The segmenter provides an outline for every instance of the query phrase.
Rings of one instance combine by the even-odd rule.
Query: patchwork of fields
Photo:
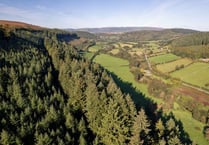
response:
[[[208,76],[209,68],[209,64],[201,62],[195,62],[188,58],[182,58],[171,53],[166,53],[166,51],[161,51],[157,48],[153,50],[153,55],[157,56],[148,57],[152,65],[156,65],[157,70],[163,73],[169,73],[170,76],[180,79],[185,82],[195,86],[204,88],[209,89],[209,74]],[[153,100],[159,104],[164,101],[160,99],[152,96],[148,93],[148,88],[147,84],[141,84],[135,81],[133,74],[130,72],[129,63],[127,60],[119,58],[105,54],[100,54],[95,57],[93,61],[102,65],[103,67],[117,75],[119,78],[125,82],[128,82],[132,84],[132,86],[136,88],[142,92],[147,96],[148,96]],[[197,121],[192,118],[191,113],[184,110],[175,109],[172,110],[176,117],[182,121],[184,125],[185,129],[189,134],[192,139],[196,141],[196,143],[201,144],[205,144],[208,142],[204,138],[203,133],[202,135],[202,130],[198,130],[204,127],[204,124]],[[144,50],[143,48],[139,48],[131,47],[131,44],[130,44],[114,43],[115,48],[109,51],[109,53],[116,54],[122,49],[127,51],[132,56],[136,54],[139,56],[143,56]],[[207,104],[207,93],[205,98],[202,97],[205,97],[201,95],[199,96],[203,98],[196,98],[198,95],[194,94],[190,94],[191,90],[185,89],[183,88],[187,86],[183,86],[175,91],[182,93],[180,94],[189,95],[193,98],[204,104]],[[142,101],[136,96],[133,100],[138,101]],[[125,45],[129,47],[129,49],[124,49]],[[192,122],[188,124],[189,121],[193,121]],[[159,78],[160,80],[160,75]]]
[[[130,71],[128,65],[129,64],[127,60],[122,59],[118,58],[105,54],[100,54],[99,56],[98,54],[94,60],[94,61],[102,65],[103,67],[112,72],[122,79],[125,82],[129,82],[135,87],[141,91],[147,96],[151,97],[152,99],[158,103],[162,103],[162,100],[151,96],[148,92],[147,90],[147,86],[145,84],[141,84],[135,81],[134,78],[133,74]],[[204,138],[203,133],[202,135],[202,130],[198,130],[204,127],[204,124],[200,123],[200,122],[193,119],[190,113],[191,112],[175,109],[173,111],[178,120],[179,119],[182,121],[186,131],[187,131],[192,139],[195,140],[196,143],[201,144],[207,144],[207,142]],[[179,59],[179,62],[178,60],[173,62],[174,63],[183,62],[184,64],[191,63],[191,60],[183,59]],[[201,68],[206,65],[209,65],[204,63],[204,64],[205,65],[201,66],[195,68]],[[183,69],[181,69],[180,71],[176,71],[178,72],[182,71],[187,68],[187,67]],[[192,64],[193,65],[188,65],[194,67],[196,66]],[[209,79],[206,78],[206,80],[209,80]],[[138,99],[140,98],[136,98],[134,99]]]
[[[183,58],[181,59],[180,59],[170,62],[162,64],[156,65],[156,67],[160,72],[167,73],[174,71],[178,69],[183,68],[188,65],[192,63],[192,60],[187,58]]]

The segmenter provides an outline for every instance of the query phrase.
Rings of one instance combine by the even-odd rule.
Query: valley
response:
[[[111,33],[93,33],[77,31],[69,32],[58,29],[49,29],[18,22],[14,23],[5,21],[0,24],[0,91],[1,98],[0,109],[0,132],[0,142],[7,144],[17,143],[22,144],[124,144],[170,144],[197,144],[208,145],[209,103],[209,65],[206,61],[209,57],[209,37],[207,32],[198,32],[193,30],[177,29],[143,30],[131,32]]]
[[[177,56],[170,50],[168,45],[164,46],[160,46],[160,41],[146,41],[145,44],[139,45],[135,42],[115,42],[104,45],[102,51],[101,46],[93,61],[98,63],[106,69],[112,73],[116,75],[124,82],[130,83],[133,88],[142,93],[147,97],[157,103],[159,108],[164,110],[166,112],[173,112],[177,118],[181,120],[185,128],[189,135],[196,143],[201,144],[207,144],[207,143],[200,128],[204,128],[206,122],[199,120],[199,118],[207,118],[207,114],[209,107],[209,89],[207,84],[209,81],[208,74],[209,70],[209,64],[198,59],[195,60],[191,58],[187,57]],[[159,96],[156,96],[157,94],[150,93],[149,89],[150,83],[154,78],[165,83],[167,88],[163,88],[163,90],[160,90]],[[187,104],[192,106],[192,102],[196,102],[195,109],[198,109],[202,111],[205,110],[205,116],[194,117],[193,109],[187,107],[186,103]],[[134,69],[143,74],[141,78],[136,78],[135,74],[133,71]],[[134,66],[130,65],[133,60],[141,62],[140,66]],[[151,65],[151,71],[146,61],[146,57],[143,55],[146,54]],[[165,99],[162,94],[166,94],[166,89],[169,98]],[[89,47],[89,53],[95,53],[95,49],[93,52]],[[141,97],[137,98],[132,98],[136,102]],[[188,120],[194,122],[188,124]],[[169,99],[172,95],[174,98]],[[170,106],[166,105],[170,102]],[[145,42],[139,42],[140,44]]]

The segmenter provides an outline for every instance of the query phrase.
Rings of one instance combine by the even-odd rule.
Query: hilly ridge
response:
[[[145,41],[162,40],[172,40],[182,36],[191,34],[199,32],[199,31],[188,29],[182,29],[178,28],[180,29],[171,29],[153,30],[145,30],[137,31],[127,32],[119,34],[101,33],[95,35],[97,35],[99,39],[106,41],[124,41],[128,42],[133,41],[131,42]]]
[[[86,31],[92,33],[114,33],[112,34],[116,33],[114,34],[121,33],[135,31],[151,30],[163,30],[163,28],[153,27],[104,27],[100,28],[87,28],[71,29],[67,29],[65,30],[72,31]]]
[[[39,29],[44,29],[44,28],[39,26],[26,23],[22,22],[15,21],[1,20],[0,21],[0,25],[12,28],[24,28]]]

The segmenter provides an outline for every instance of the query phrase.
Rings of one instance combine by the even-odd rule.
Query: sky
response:
[[[209,0],[0,0],[0,20],[5,20],[20,21],[28,23],[45,27],[54,28],[82,28],[105,27],[116,27],[139,26],[159,27],[166,28],[187,28],[205,31],[209,31]]]

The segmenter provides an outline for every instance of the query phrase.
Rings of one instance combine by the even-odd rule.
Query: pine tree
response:
[[[16,143],[15,142],[14,138],[15,139],[11,134],[8,134],[10,133],[5,130],[2,130],[1,132],[1,136],[0,141],[2,145],[8,145]]]
[[[98,135],[99,134],[101,138],[103,143],[108,144],[125,144],[129,139],[129,133],[128,135],[129,130],[128,125],[127,127],[126,123],[128,119],[126,116],[128,115],[126,113],[125,115],[118,103],[112,99],[110,99],[108,103],[108,106],[106,110],[105,108],[105,112],[102,113],[103,118],[101,122],[101,126],[98,131]]]
[[[134,121],[132,136],[130,142],[131,145],[138,145],[143,144],[147,137],[148,136],[149,128],[148,128],[150,125],[147,118],[145,113],[143,109],[141,109],[138,113],[138,114],[135,119],[135,123]]]
[[[158,137],[160,140],[162,136],[163,138],[164,133],[164,130],[165,128],[161,119],[159,119],[155,126],[156,126],[156,129],[158,133]]]

